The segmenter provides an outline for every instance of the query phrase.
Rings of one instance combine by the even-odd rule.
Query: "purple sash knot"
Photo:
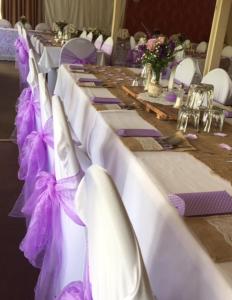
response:
[[[33,131],[27,136],[23,145],[20,157],[20,166],[18,174],[18,178],[22,181],[31,176],[35,176],[41,171],[45,169],[47,161],[47,148],[49,145],[52,149],[54,147],[53,142],[53,130],[52,117],[46,123],[43,130],[37,131]]]
[[[88,57],[82,57],[84,58],[77,57],[77,55],[71,51],[69,49],[65,48],[61,56],[61,63],[74,64],[96,64],[96,51],[94,51],[87,56]]]
[[[31,92],[27,89],[22,96],[22,98],[20,97],[19,103],[17,109],[17,114],[15,123],[17,130],[17,142],[20,149],[21,149],[24,143],[26,138],[32,131],[36,130],[36,117],[40,112],[40,108],[38,99],[35,99]]]
[[[54,175],[43,171],[38,174],[35,187],[35,190],[21,211],[26,215],[32,216],[26,235],[20,245],[20,249],[24,252],[25,257],[31,262],[33,266],[40,268],[42,263],[41,258],[44,254],[48,243],[54,230],[59,230],[60,210],[61,205],[66,213],[73,221],[79,225],[84,226],[83,223],[74,211],[72,204],[76,189],[83,175],[82,170],[75,176],[67,178],[57,181]]]

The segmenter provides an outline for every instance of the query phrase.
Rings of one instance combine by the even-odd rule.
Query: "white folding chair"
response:
[[[86,37],[86,39],[90,41],[91,43],[93,39],[93,33],[91,32],[89,32]]]
[[[134,36],[131,36],[130,39],[130,46],[131,50],[135,49],[136,45],[136,42]]]
[[[196,48],[196,52],[199,53],[203,53],[201,54],[206,53],[208,45],[207,42],[203,41],[199,43]]]
[[[87,34],[86,30],[83,30],[79,37],[82,38],[86,39],[87,38]]]
[[[216,68],[203,77],[202,82],[202,83],[211,84],[214,86],[214,100],[222,104],[227,105],[232,105],[232,82],[228,74],[225,70],[218,68]]]
[[[232,58],[232,46],[228,45],[229,46],[225,46],[222,51],[221,56],[229,58]]]
[[[46,32],[50,31],[51,30],[48,24],[44,23],[40,23],[36,25],[35,30],[35,31]]]
[[[0,22],[0,28],[12,28],[12,24],[7,20],[5,19],[1,19]]]
[[[103,36],[101,33],[95,41],[94,45],[97,50],[100,50],[101,47],[103,42]]]
[[[196,66],[194,60],[190,58],[186,58],[181,62],[180,62],[176,69],[175,73],[174,80],[176,83],[181,83],[185,85],[186,86],[190,86],[194,77],[194,75],[196,71]]]

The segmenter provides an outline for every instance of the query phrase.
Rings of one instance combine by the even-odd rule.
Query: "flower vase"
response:
[[[153,70],[153,77],[149,84],[148,88],[148,92],[149,96],[154,97],[159,97],[162,93],[162,88],[159,82],[160,78],[160,70]]]
[[[156,81],[152,80],[149,85],[148,90],[148,95],[152,97],[159,97],[162,93],[162,86],[158,83],[160,82]]]

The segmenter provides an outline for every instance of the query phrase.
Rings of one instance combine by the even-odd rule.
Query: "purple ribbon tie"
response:
[[[85,56],[85,53],[82,53],[82,57],[77,57],[77,54],[76,54],[70,50],[66,48],[65,48],[62,53],[61,58],[61,63],[72,64],[84,64],[82,65],[89,64],[96,64],[97,58],[96,54],[96,50],[95,50],[91,53],[89,55]]]

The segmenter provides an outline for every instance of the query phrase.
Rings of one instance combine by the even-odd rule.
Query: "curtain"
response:
[[[43,0],[1,0],[2,4],[2,12],[3,18],[7,19],[8,20],[13,24],[14,24],[19,20],[20,16],[24,15],[27,19],[30,24],[34,27],[39,23],[44,21],[44,7]]]
[[[84,27],[88,27],[97,28],[102,30],[108,34],[110,33],[111,29],[113,10],[113,0],[68,0],[64,1],[52,0],[45,0],[45,18],[47,23],[52,27],[52,23],[58,21],[65,21],[74,24],[78,29],[82,29]],[[120,25],[123,25],[123,20],[126,0],[121,0],[122,4],[122,13],[120,17]]]
[[[0,19],[2,19],[2,0],[0,0]]]

